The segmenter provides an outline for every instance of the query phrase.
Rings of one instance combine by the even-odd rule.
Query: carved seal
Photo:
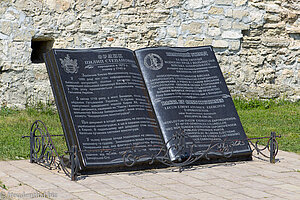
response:
[[[68,53],[67,55],[64,59],[60,59],[61,64],[63,69],[64,69],[66,73],[73,73],[73,74],[78,72],[79,67],[77,63],[77,59],[70,59],[70,57]]]
[[[154,70],[158,70],[162,68],[163,66],[163,60],[158,54],[152,53],[150,53],[146,55],[144,59],[144,65],[148,68]]]

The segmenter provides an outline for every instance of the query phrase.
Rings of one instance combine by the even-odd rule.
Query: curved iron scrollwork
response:
[[[32,124],[30,134],[30,152],[31,150],[30,156],[30,160],[31,162],[42,163],[49,167],[51,167],[56,164],[56,159],[57,155],[58,155],[50,135],[47,128],[43,122],[39,120],[37,120]]]
[[[278,153],[279,149],[279,145],[277,140],[275,139],[277,138],[281,138],[281,135],[276,135],[276,133],[275,132],[271,132],[271,136],[269,137],[262,137],[252,138],[248,138],[248,140],[250,144],[254,149],[251,151],[256,151],[258,156],[260,154],[263,156],[267,158],[269,158],[271,163],[275,163],[275,158]],[[262,139],[268,139],[266,145],[262,145],[261,142]],[[263,151],[268,150],[269,152],[269,156]],[[256,140],[255,143],[254,143],[250,140]]]
[[[178,167],[180,168],[184,166],[190,165],[199,160],[203,158],[209,160],[209,153],[214,153],[222,157],[228,158],[232,156],[233,152],[233,147],[238,145],[242,142],[237,141],[217,140],[211,141],[210,145],[208,146],[206,150],[200,151],[195,152],[195,148],[197,144],[194,142],[192,138],[184,134],[185,133],[181,130],[173,135],[166,144],[162,146],[157,154],[153,155],[149,155],[145,154],[141,156],[138,149],[133,147],[129,150],[125,151],[123,155],[123,161],[126,166],[132,166],[143,157],[150,157],[152,158],[149,164],[153,164],[154,161],[158,161],[163,164],[172,167]],[[169,155],[173,155],[172,157]]]
[[[30,131],[30,162],[33,163],[37,163],[42,165],[50,169],[56,169],[63,170],[65,174],[71,177],[72,172],[70,172],[67,168],[68,165],[71,165],[71,162],[66,163],[63,158],[65,156],[59,156],[59,155],[55,146],[52,139],[52,136],[64,136],[62,135],[50,135],[46,126],[41,120],[36,120],[32,125]],[[23,138],[24,138],[29,136],[23,136]],[[71,155],[74,157],[75,153]]]
[[[131,147],[130,149],[125,151],[122,155],[124,165],[128,167],[132,167],[134,165],[140,160],[144,157],[145,157],[149,156],[145,154],[146,155],[141,155],[137,152],[139,152],[139,149],[135,147]]]
[[[125,165],[130,167],[132,166],[143,157],[152,157],[152,158],[149,164],[151,164],[155,161],[158,161],[163,164],[172,167],[178,167],[180,168],[185,166],[190,165],[201,159],[210,159],[209,155],[212,153],[224,158],[228,158],[232,157],[234,151],[234,147],[239,146],[245,145],[246,141],[249,141],[250,145],[253,147],[252,152],[255,151],[265,157],[270,158],[270,163],[275,163],[275,158],[278,152],[278,142],[275,138],[280,138],[281,136],[276,136],[276,132],[272,132],[270,137],[248,138],[244,140],[226,140],[228,139],[220,140],[212,140],[206,150],[200,151],[195,151],[196,144],[191,137],[185,135],[183,131],[180,131],[175,133],[169,141],[165,145],[161,147],[159,152],[155,155],[138,155],[138,149],[133,147],[129,150],[125,151],[123,155],[123,160]],[[266,146],[261,148],[260,143],[262,139],[268,139]],[[263,151],[268,149],[269,153],[269,156]],[[256,140],[255,144],[250,140]],[[173,154],[173,159],[169,156]]]
[[[210,153],[224,158],[229,158],[233,155],[234,147],[244,145],[247,140],[253,148],[251,152],[255,151],[265,157],[270,158],[270,163],[275,163],[275,158],[278,152],[278,142],[276,139],[282,136],[276,136],[276,132],[272,132],[270,137],[248,138],[244,140],[231,140],[223,139],[213,140],[209,143],[195,143],[193,139],[184,133],[185,132],[181,130],[174,133],[174,135],[163,145],[158,147],[159,151],[155,154],[149,155],[147,149],[139,147],[132,147],[129,149],[122,150],[118,149],[108,151],[117,151],[122,157],[125,166],[131,167],[141,160],[150,158],[149,164],[152,164],[157,161],[167,166],[178,167],[180,172],[181,172],[184,166],[190,165],[201,159],[210,159]],[[23,136],[23,138],[30,137],[30,162],[35,162],[51,169],[63,170],[65,174],[71,178],[71,180],[75,180],[79,174],[79,162],[78,153],[81,152],[76,146],[72,146],[70,150],[64,153],[69,154],[69,159],[64,159],[66,155],[59,156],[52,139],[52,136],[64,136],[62,135],[50,135],[46,126],[41,120],[37,120],[31,125],[30,136]],[[196,151],[198,145],[204,145],[209,146],[204,150],[200,151]],[[262,139],[267,139],[267,143],[265,146],[261,147],[260,143]],[[85,152],[104,151],[101,149],[95,149],[93,150],[83,150]],[[269,156],[262,151],[266,150],[270,152]],[[252,140],[256,140],[256,142],[252,142]]]

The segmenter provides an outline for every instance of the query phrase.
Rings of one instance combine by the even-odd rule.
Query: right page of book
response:
[[[208,155],[212,157],[224,156],[241,157],[250,157],[251,151],[244,131],[218,63],[213,50],[211,46],[189,48],[183,47],[157,47],[140,49],[135,52],[149,93],[149,95],[171,158],[173,160],[177,159],[180,153],[180,157],[190,155],[182,155],[191,153],[197,156],[209,151]],[[183,148],[183,143],[193,145],[192,149],[187,147]],[[177,139],[181,134],[185,135],[184,141]],[[178,152],[184,148],[188,152]],[[176,142],[182,144],[175,144]]]

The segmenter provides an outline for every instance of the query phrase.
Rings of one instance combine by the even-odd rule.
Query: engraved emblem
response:
[[[77,73],[79,68],[78,64],[77,63],[77,59],[70,59],[70,58],[69,54],[66,55],[68,56],[63,59],[60,59],[62,66],[62,67],[65,71],[67,73]]]
[[[146,55],[144,59],[144,65],[148,68],[154,70],[158,70],[162,68],[163,66],[163,60],[158,54],[152,53],[150,53]]]

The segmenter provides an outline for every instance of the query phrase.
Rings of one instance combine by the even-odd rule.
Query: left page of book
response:
[[[77,145],[79,149],[81,168],[94,168],[115,165],[123,165],[128,157],[130,161],[146,161],[151,160],[151,156],[158,153],[163,143],[153,110],[140,72],[135,61],[134,55],[131,50],[123,48],[103,48],[99,49],[79,49],[75,50],[59,49],[54,49],[44,55],[54,95],[69,148],[73,145]]]

